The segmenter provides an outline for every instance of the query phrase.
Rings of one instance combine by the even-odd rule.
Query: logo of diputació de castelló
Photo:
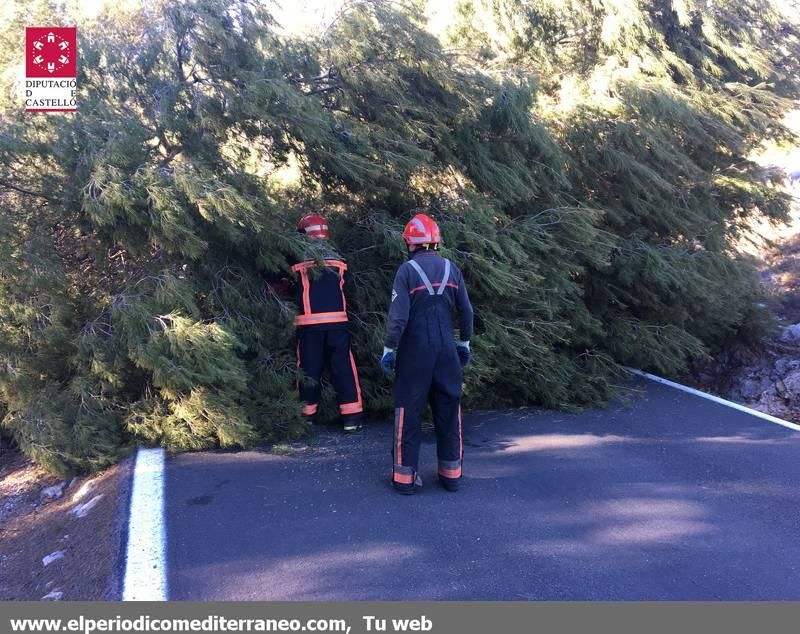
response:
[[[26,58],[25,107],[26,111],[76,111],[77,27],[26,27]]]

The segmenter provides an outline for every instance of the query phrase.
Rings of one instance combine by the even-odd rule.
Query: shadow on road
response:
[[[168,470],[170,597],[177,599],[449,599],[800,599],[800,548],[797,544],[800,434],[736,411],[663,386],[648,383],[644,397],[610,409],[571,414],[525,410],[465,416],[465,483],[459,494],[448,494],[435,483],[435,451],[430,437],[423,448],[421,471],[426,484],[419,496],[394,496],[389,485],[391,426],[375,423],[361,437],[323,434],[319,446],[277,455],[261,452],[189,454],[171,458]]]

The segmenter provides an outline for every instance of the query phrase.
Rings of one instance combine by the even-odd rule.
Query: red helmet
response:
[[[406,226],[403,232],[403,237],[408,245],[435,244],[439,244],[442,242],[440,230],[436,222],[426,214],[416,214]]]
[[[328,224],[325,218],[318,214],[312,213],[304,216],[298,223],[297,228],[299,232],[314,238],[328,240],[329,236]]]

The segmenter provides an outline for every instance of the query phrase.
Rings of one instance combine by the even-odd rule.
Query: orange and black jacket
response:
[[[296,275],[295,298],[298,309],[298,314],[295,319],[296,328],[322,330],[346,328],[348,319],[344,287],[347,265],[338,255],[323,258],[324,265],[316,260],[306,260],[291,266]]]
[[[322,257],[313,258],[306,255],[303,260],[294,264],[291,268],[294,274],[291,279],[281,274],[266,274],[265,280],[272,290],[285,299],[294,298],[298,313],[295,318],[295,327],[310,330],[346,329],[348,320],[345,292],[345,275],[348,267],[345,261],[329,245],[325,245]]]

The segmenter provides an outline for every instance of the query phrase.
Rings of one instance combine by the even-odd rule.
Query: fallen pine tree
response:
[[[60,473],[102,468],[139,440],[178,450],[248,445],[302,434],[292,329],[293,308],[263,283],[266,275],[283,272],[303,248],[293,227],[300,214],[315,210],[329,215],[335,243],[349,262],[351,324],[366,406],[377,417],[391,407],[391,387],[377,367],[392,276],[406,255],[400,234],[412,208],[426,206],[444,229],[446,253],[464,273],[479,317],[474,366],[466,373],[466,405],[538,404],[566,408],[604,402],[613,392],[621,363],[677,375],[690,360],[739,338],[758,338],[770,322],[758,305],[759,289],[753,268],[732,247],[753,214],[783,220],[789,204],[785,196],[748,157],[764,138],[791,140],[778,121],[797,95],[798,25],[765,2],[718,3],[711,12],[686,3],[581,2],[459,3],[449,32],[428,32],[421,6],[376,1],[347,3],[330,28],[309,40],[283,35],[262,3],[232,0],[191,0],[105,14],[80,28],[79,109],[74,115],[35,116],[22,112],[12,84],[5,85],[0,146],[0,411],[3,428],[33,459]],[[17,10],[0,39],[0,60],[11,64],[21,27],[48,8],[34,4]]]

